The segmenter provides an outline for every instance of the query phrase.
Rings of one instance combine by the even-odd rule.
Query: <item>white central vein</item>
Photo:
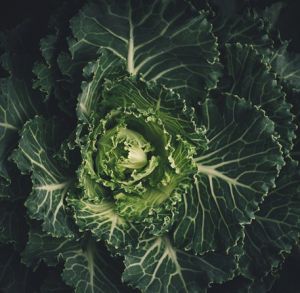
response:
[[[130,5],[129,7],[129,13],[128,17],[129,25],[129,34],[128,47],[127,66],[127,70],[130,74],[134,74],[135,70],[134,65],[134,38],[133,29],[134,29],[132,21],[132,10]]]
[[[250,187],[240,182],[236,179],[234,179],[209,166],[205,166],[200,164],[197,164],[197,166],[199,173],[202,173],[212,177],[216,177],[221,179],[228,183],[229,184],[231,184],[235,186],[239,186],[250,189]]]
[[[13,125],[6,122],[1,122],[0,125],[0,127],[16,131],[18,131],[18,128],[14,126]]]
[[[92,252],[92,248],[90,246],[89,250],[88,248],[86,254],[88,265],[88,270],[90,274],[89,275],[89,280],[91,291],[92,293],[96,292],[94,290],[95,287],[94,282],[94,272],[95,274],[94,269],[94,257]]]
[[[54,192],[52,191],[63,189],[69,185],[70,183],[70,181],[66,181],[66,182],[50,184],[43,185],[37,186],[34,187],[34,189],[40,190],[44,190],[50,192]]]

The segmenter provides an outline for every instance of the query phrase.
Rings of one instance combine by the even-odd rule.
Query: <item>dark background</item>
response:
[[[0,0],[0,31],[4,31],[13,28],[26,19],[31,19],[36,25],[36,33],[43,37],[46,33],[49,16],[62,4],[63,0],[10,0],[8,1]],[[300,0],[281,0],[286,6],[279,20],[279,27],[283,39],[291,40],[289,50],[300,53]],[[283,267],[280,279],[276,282],[274,287],[271,292],[274,293],[300,293],[300,249],[294,249],[292,255],[288,257]],[[269,0],[238,0],[247,2],[249,6],[261,8],[279,1]],[[70,1],[75,1],[84,4],[85,0],[67,0]]]

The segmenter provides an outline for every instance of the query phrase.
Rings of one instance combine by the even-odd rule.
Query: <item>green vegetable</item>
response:
[[[75,4],[64,4],[50,22],[50,34],[40,40],[40,56],[35,55],[34,42],[26,40],[30,28],[25,24],[1,36],[4,53],[1,58],[1,65],[6,74],[0,81],[0,229],[1,261],[0,288],[5,292],[75,292],[79,293],[114,292],[135,292],[135,288],[143,292],[215,292],[216,288],[233,292],[267,292],[275,282],[285,258],[298,243],[300,228],[300,208],[299,135],[298,131],[300,79],[299,56],[289,52],[287,44],[278,37],[276,26],[282,5],[276,4],[262,11],[254,11],[227,1],[212,0],[202,4],[178,0],[137,1],[136,0],[89,1],[72,16]],[[31,280],[40,274],[40,280],[32,287]]]

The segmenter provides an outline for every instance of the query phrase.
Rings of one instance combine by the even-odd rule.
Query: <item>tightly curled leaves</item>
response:
[[[69,199],[74,206],[75,216],[82,225],[92,225],[85,218],[83,212],[88,212],[89,207],[87,202],[98,202],[100,218],[105,215],[106,210],[100,211],[101,206],[111,206],[114,214],[115,220],[126,233],[125,225],[133,225],[133,231],[145,229],[155,235],[160,235],[169,230],[176,217],[182,194],[190,183],[190,178],[197,170],[193,157],[197,151],[201,153],[206,147],[206,140],[203,128],[198,128],[195,121],[193,110],[187,107],[179,96],[166,89],[129,78],[112,82],[110,81],[104,84],[99,110],[94,112],[87,130],[88,134],[81,140],[82,147],[81,154],[83,160],[78,172],[80,185],[84,196],[83,200],[87,205],[82,208],[82,199]],[[102,234],[101,221],[96,219],[94,232]],[[113,241],[113,235],[109,235],[109,241]]]
[[[50,20],[50,34],[40,40],[41,56],[32,56],[25,61],[20,44],[13,42],[11,37],[3,35],[4,54],[1,59],[5,75],[0,82],[0,186],[1,190],[0,243],[6,249],[9,244],[21,258],[32,275],[48,266],[49,274],[41,280],[40,289],[49,292],[54,290],[82,292],[131,292],[137,289],[143,292],[210,292],[215,285],[239,292],[266,292],[274,282],[284,260],[299,240],[299,218],[300,208],[298,155],[299,79],[298,71],[299,57],[288,51],[287,43],[271,39],[276,33],[276,20],[283,6],[275,5],[263,11],[252,11],[228,1],[227,6],[216,0],[205,4],[173,0],[140,1],[87,1],[83,8],[76,8],[76,3],[65,4]],[[0,288],[20,288],[19,293],[29,289],[16,279],[14,284],[0,279]],[[2,266],[3,276],[7,276],[7,270],[18,271],[14,263]],[[17,31],[20,36],[26,37],[25,32]],[[23,69],[32,68],[33,74]],[[69,21],[72,10],[75,14]]]

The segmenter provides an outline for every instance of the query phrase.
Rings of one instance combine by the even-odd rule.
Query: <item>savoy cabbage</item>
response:
[[[83,293],[112,292],[230,292],[268,292],[277,279],[285,258],[298,243],[300,230],[299,139],[297,132],[300,84],[300,56],[291,52],[277,30],[276,24],[283,5],[279,2],[263,10],[254,10],[230,1],[134,0],[90,0],[82,8],[71,2],[64,4],[50,20],[49,33],[39,41],[40,53],[36,53],[30,25],[25,23],[10,32],[1,34],[3,76],[0,81],[0,253],[1,263],[0,286],[4,292],[72,292]]]

